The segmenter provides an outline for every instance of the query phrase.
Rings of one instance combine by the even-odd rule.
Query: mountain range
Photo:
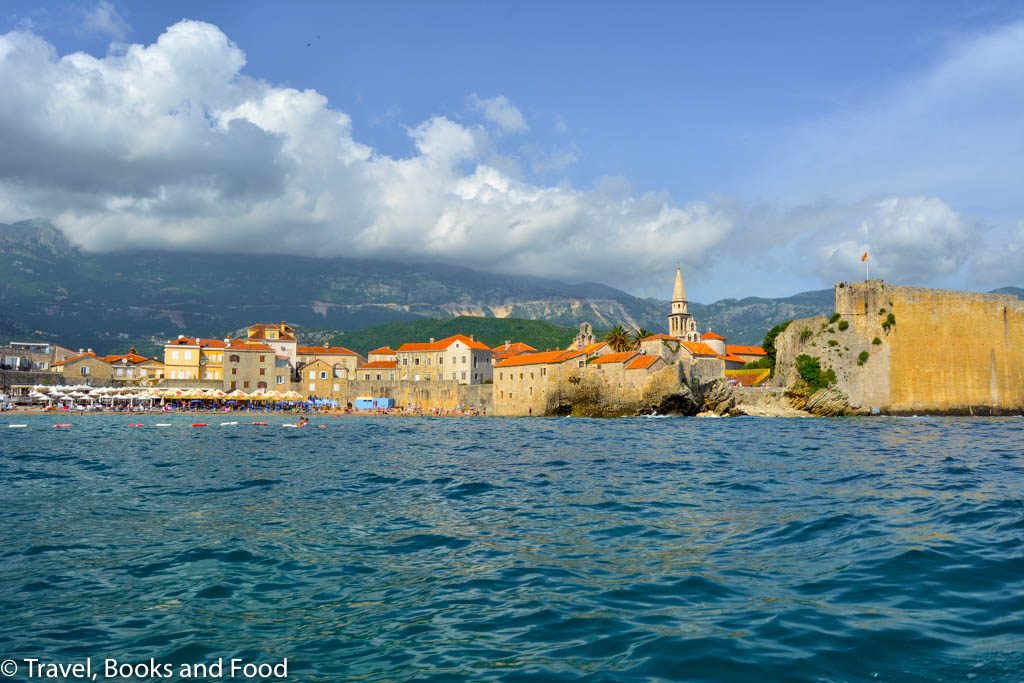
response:
[[[0,338],[48,339],[72,346],[115,352],[130,342],[146,346],[181,334],[220,337],[251,323],[285,320],[303,330],[348,334],[386,323],[467,316],[545,320],[568,328],[586,320],[599,330],[617,325],[663,331],[669,302],[635,296],[599,283],[569,283],[533,277],[492,274],[445,264],[415,264],[359,259],[159,251],[85,252],[70,243],[61,231],[43,220],[0,225]],[[759,343],[767,329],[782,320],[831,312],[833,296],[830,288],[778,299],[761,298],[727,299],[707,305],[691,302],[690,309],[702,330],[711,327],[736,343]]]

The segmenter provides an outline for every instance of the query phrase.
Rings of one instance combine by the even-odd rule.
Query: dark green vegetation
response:
[[[858,365],[863,365],[869,360],[870,356],[869,352],[865,350],[861,352],[858,356]]]
[[[834,313],[829,319],[829,324],[832,324],[838,321],[841,317],[842,316],[838,313]]]
[[[491,347],[503,344],[505,340],[523,342],[539,350],[567,347],[577,333],[577,329],[562,327],[543,321],[506,318],[502,319],[466,316],[447,319],[424,319],[384,324],[365,329],[332,336],[328,342],[345,346],[365,355],[369,351],[382,346],[389,346],[394,349],[403,342],[427,342],[430,338],[441,339],[460,333],[473,336]]]
[[[879,337],[875,337],[872,341],[873,346],[874,345],[881,345],[882,343],[881,339]]]
[[[796,357],[795,362],[797,371],[803,381],[812,392],[827,387],[836,382],[836,376],[834,371],[830,368],[822,372],[819,360],[806,354],[802,354]]]
[[[776,345],[776,340],[779,334],[786,330],[793,321],[787,320],[773,326],[766,334],[761,344],[767,355],[759,360],[748,363],[743,367],[746,369],[771,369],[774,375],[774,370],[777,352]],[[808,337],[810,332],[808,329]]]
[[[845,331],[849,326],[849,322],[845,320],[843,320],[838,323],[837,328],[841,331]]]

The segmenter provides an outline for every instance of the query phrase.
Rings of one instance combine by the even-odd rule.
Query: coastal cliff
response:
[[[861,283],[839,283],[835,288],[835,313],[830,319],[821,316],[794,321],[777,340],[776,385],[790,389],[799,399],[800,389],[810,398],[797,367],[797,358],[805,355],[817,361],[823,373],[834,372],[833,388],[847,398],[851,413],[876,412],[891,414],[971,414],[976,415],[1018,413],[1024,408],[1024,302],[1013,296],[895,286],[878,280]]]

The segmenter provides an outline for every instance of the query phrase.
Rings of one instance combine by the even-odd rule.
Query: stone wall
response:
[[[443,411],[472,408],[482,413],[493,414],[493,384],[466,385],[456,381],[430,381],[350,380],[338,379],[333,382],[339,386],[339,391],[331,391],[330,398],[339,401],[342,406],[355,402],[357,397],[378,397],[393,398],[397,406],[426,411],[439,410]]]
[[[837,374],[837,387],[848,395],[851,405],[896,414],[925,413],[981,414],[1018,412],[1024,408],[1024,302],[1012,296],[894,286],[877,280],[863,283],[840,283],[835,290],[837,321],[830,323],[824,317],[794,321],[777,340],[778,358],[775,383],[790,387],[797,379],[793,359],[802,352],[818,358],[824,368],[832,368]],[[800,334],[803,329],[811,329],[811,337]],[[844,320],[848,329],[839,329]]]

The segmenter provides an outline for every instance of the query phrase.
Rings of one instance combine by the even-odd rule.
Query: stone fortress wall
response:
[[[823,368],[832,368],[837,373],[837,387],[848,395],[852,405],[894,414],[933,413],[968,414],[1019,413],[1024,407],[1024,302],[1013,296],[896,286],[875,280],[866,282],[841,283],[835,287],[835,312],[842,316],[834,324],[821,317],[794,321],[778,339],[777,383],[790,386],[797,379],[793,359],[802,352],[820,359]],[[867,361],[859,362],[861,352],[868,352]],[[840,331],[840,321],[846,321],[848,328]]]

